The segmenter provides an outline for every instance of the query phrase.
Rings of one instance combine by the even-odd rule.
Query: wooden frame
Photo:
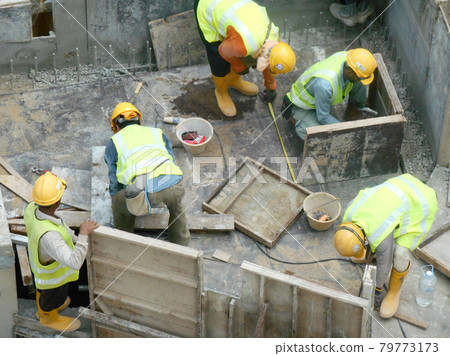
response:
[[[435,232],[429,238],[424,241],[413,251],[414,255],[415,255],[433,266],[445,275],[450,278],[450,265],[448,259],[444,259],[447,248],[441,249],[445,246],[448,247],[444,238],[449,239],[450,222],[446,224]],[[438,243],[442,244],[440,249],[439,246],[432,251],[431,252],[433,242],[434,244]]]
[[[101,226],[90,235],[90,248],[87,258],[90,300],[96,310],[102,311],[106,314],[173,335],[183,337],[192,337],[203,336],[204,315],[202,309],[201,296],[203,289],[203,252],[198,250]],[[111,324],[105,329],[94,320],[93,326],[94,337],[110,335]]]
[[[283,178],[273,171],[247,156],[233,174],[221,184],[203,204],[203,210],[217,214],[235,214],[235,225],[237,229],[267,246],[272,247],[303,211],[303,201],[311,192],[297,184]],[[270,227],[263,222],[271,222]],[[253,176],[248,179],[249,174]]]
[[[265,302],[270,304],[265,316],[264,330],[257,331],[265,337],[370,337],[370,323],[372,307],[374,285],[373,280],[366,279],[366,289],[364,293],[369,299],[359,297],[279,272],[244,261],[241,266],[243,270],[243,277],[241,305],[242,322],[244,326],[242,337],[253,337],[255,329],[258,324],[261,309]]]

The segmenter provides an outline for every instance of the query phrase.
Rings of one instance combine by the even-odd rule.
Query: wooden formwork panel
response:
[[[303,201],[311,192],[297,184],[285,179],[267,167],[250,158],[246,157],[233,174],[221,184],[203,204],[203,209],[209,213],[234,215],[236,228],[251,237],[267,246],[272,247],[295,220],[303,212]]]
[[[224,338],[239,337],[239,310],[240,299],[236,297],[208,289],[206,292],[205,321],[205,337],[217,337]]]
[[[95,304],[100,310],[113,316],[174,335],[184,337],[190,337],[201,336],[202,330],[201,295],[203,287],[203,255],[202,251],[105,227],[101,226],[90,235],[90,248],[87,260],[91,302],[101,296],[101,300]]]
[[[307,128],[303,158],[304,162],[307,158],[312,158],[317,166],[326,183],[367,177],[398,172],[406,120],[401,114],[391,116],[327,125],[323,125]]]
[[[370,300],[355,296],[295,277],[286,275],[279,272],[244,261],[241,267],[244,271],[243,275],[241,303],[241,310],[243,329],[241,337],[253,337],[259,316],[261,305],[268,303],[269,307],[265,317],[263,337],[370,337],[370,328],[366,328],[367,316],[370,311],[372,304]],[[373,298],[373,293],[368,292]],[[373,290],[373,280],[371,286]]]

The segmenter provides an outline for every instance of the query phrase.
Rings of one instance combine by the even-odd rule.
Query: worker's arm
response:
[[[125,187],[124,185],[118,182],[116,172],[117,172],[117,168],[118,154],[115,146],[111,138],[105,149],[104,159],[108,167],[108,175],[110,183],[109,184],[109,192],[112,197],[114,195]]]
[[[363,85],[361,82],[357,82],[355,83],[354,83],[352,88],[350,92],[349,93],[349,97],[348,102],[354,105],[358,108],[363,108],[366,106],[367,90],[368,86]]]
[[[228,26],[227,31],[227,36],[221,44],[219,45],[218,50],[221,57],[225,59],[233,68],[238,73],[243,71],[247,68],[242,59],[248,55],[247,50],[243,41],[239,34],[232,26]]]
[[[329,124],[339,123],[340,121],[335,118],[331,113],[332,94],[333,94],[332,88],[330,83],[326,80],[321,78],[315,78],[311,85],[306,89],[315,97],[316,115],[318,120],[320,124],[324,125]]]
[[[393,235],[393,231],[378,245],[375,252],[376,254],[376,264],[377,268],[376,277],[376,287],[381,289],[387,281],[387,277],[391,269],[393,258],[394,242]]]
[[[275,77],[270,71],[270,67],[268,66],[263,72],[264,80],[264,84],[266,88],[272,90],[276,90],[276,84]]]
[[[68,246],[61,234],[55,231],[49,231],[40,238],[39,245],[39,256],[42,263],[48,262],[55,260],[61,264],[75,270],[79,270],[81,267],[87,254],[88,248],[88,236],[80,234],[75,245],[73,250]]]
[[[164,133],[162,134],[164,143],[169,154],[170,154],[172,158],[174,163],[175,163],[175,159],[172,147],[170,142],[166,135]]]

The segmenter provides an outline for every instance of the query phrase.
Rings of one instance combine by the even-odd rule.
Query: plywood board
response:
[[[177,336],[186,337],[200,336],[202,329],[201,320],[201,293],[203,289],[203,252],[194,249],[101,226],[90,235],[90,253],[87,258],[91,303],[96,297],[101,296],[102,302],[113,316]]]
[[[264,337],[370,337],[370,333],[366,334],[366,328],[364,316],[365,311],[371,306],[368,299],[358,297],[308,281],[288,275],[244,261],[241,266],[243,273],[241,305],[242,322],[244,326],[242,337],[252,337],[260,314],[260,309],[263,303],[270,303],[266,316],[264,332]]]
[[[90,211],[91,207],[91,172],[86,170],[81,170],[63,167],[53,167],[51,171],[56,175],[66,181],[68,189],[66,189],[62,198],[62,203],[86,211]]]
[[[218,337],[222,338],[231,337],[239,337],[238,327],[239,305],[239,298],[225,294],[212,290],[206,289],[206,303],[205,312],[206,316],[205,325],[206,330],[205,337]]]
[[[399,169],[401,147],[404,135],[406,120],[401,114],[392,116],[383,117],[307,128],[303,158],[305,160],[310,157],[315,161],[326,183],[392,173],[396,173]]]
[[[373,107],[372,108],[378,112],[380,116],[388,116],[392,115],[403,114],[404,110],[399,99],[392,81],[389,75],[388,71],[381,54],[376,52],[374,55],[377,63],[377,68],[374,74],[375,77],[369,88],[369,101]]]
[[[190,10],[185,12],[170,16],[165,19],[160,19],[149,22],[148,24],[158,69],[160,70],[203,63],[207,63],[206,51],[204,45],[201,40],[197,27],[194,11]]]
[[[448,253],[448,247],[450,244],[450,224],[446,224],[426,240],[415,250],[414,249],[414,254],[433,266],[445,275],[450,278],[450,257]]]
[[[224,214],[233,214],[235,218],[235,224],[237,229],[269,247],[273,246],[295,220],[303,212],[303,201],[311,192],[297,184],[284,179],[275,172],[246,156],[243,162],[231,176],[221,184],[203,204],[203,209],[209,213]]]
[[[230,214],[223,215],[211,214],[202,214],[200,215],[187,215],[186,218],[189,230],[192,231],[230,231],[234,230],[234,216]],[[149,216],[137,217],[135,225],[135,229],[152,230],[163,230],[168,229],[169,213],[151,213]]]

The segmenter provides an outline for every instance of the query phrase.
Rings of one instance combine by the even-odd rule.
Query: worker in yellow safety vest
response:
[[[183,175],[181,170],[176,164],[171,144],[161,129],[141,126],[141,114],[133,104],[125,102],[116,105],[111,118],[111,127],[114,134],[106,146],[104,158],[109,170],[109,191],[112,198],[112,204],[114,227],[129,232],[134,232],[135,217],[149,214],[152,207],[164,202],[170,212],[168,231],[169,241],[183,245],[188,245],[190,237],[182,201],[185,192],[182,181]]]
[[[282,114],[285,119],[290,119],[295,126],[295,130],[300,139],[305,140],[307,127],[337,123],[341,122],[331,113],[331,107],[342,103],[347,95],[349,96],[345,116],[345,120],[355,120],[363,118],[363,112],[372,110],[366,107],[367,87],[374,79],[374,72],[377,66],[374,56],[367,49],[359,48],[346,51],[338,52],[312,66],[303,72],[283,99]]]
[[[202,40],[205,45],[215,87],[215,94],[219,108],[225,116],[231,117],[236,115],[237,110],[228,92],[229,87],[234,88],[246,95],[252,96],[258,94],[258,85],[243,80],[240,76],[249,73],[249,67],[255,68],[264,74],[264,82],[266,89],[261,93],[264,101],[273,102],[276,96],[276,88],[275,75],[289,72],[294,69],[296,61],[295,54],[288,44],[280,42],[278,28],[270,21],[265,8],[252,1],[245,0],[195,0],[194,7],[199,32]]]
[[[430,229],[437,211],[437,198],[434,190],[409,174],[403,174],[371,188],[361,190],[356,197],[350,204],[343,217],[343,222],[338,228],[334,237],[334,244],[338,252],[343,256],[351,257],[356,264],[371,261],[371,254],[376,254],[377,273],[376,278],[375,307],[383,318],[390,318],[396,313],[399,302],[401,286],[409,270],[410,262],[408,249],[412,251],[417,248]],[[390,269],[391,271],[387,295],[383,298],[383,286],[387,278]]]
[[[99,225],[93,221],[87,220],[81,224],[78,236],[54,213],[59,206],[63,194],[67,186],[64,180],[59,178],[50,172],[46,172],[36,180],[32,192],[33,201],[25,208],[24,219],[28,236],[28,250],[31,268],[33,272],[36,288],[37,315],[41,324],[59,331],[72,331],[78,329],[82,323],[76,319],[58,314],[70,305],[69,291],[69,282],[78,280],[79,272],[87,253],[88,247],[88,237]]]

